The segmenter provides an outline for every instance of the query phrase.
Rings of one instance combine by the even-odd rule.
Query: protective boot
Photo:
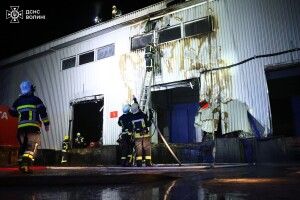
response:
[[[128,160],[126,160],[126,167],[131,167],[132,166],[132,162]]]
[[[125,159],[121,159],[121,166],[125,167],[126,165],[126,160]]]
[[[126,159],[126,167],[131,167],[132,165],[132,160],[133,162],[132,157],[132,156],[133,155],[129,154]]]
[[[19,169],[21,172],[22,161],[22,157],[19,157],[17,162],[18,164]]]
[[[152,163],[150,159],[147,159],[145,162],[145,163],[147,167],[151,167],[152,165]]]
[[[30,169],[27,165],[23,165],[18,169],[23,173],[28,174],[32,173],[32,169],[31,171]]]
[[[32,160],[31,159],[27,157],[23,157],[22,160],[21,164],[20,165],[19,169],[22,173],[26,173],[28,174],[33,173],[33,170],[31,168],[32,164]]]
[[[142,167],[142,160],[138,160],[136,161],[137,167]]]

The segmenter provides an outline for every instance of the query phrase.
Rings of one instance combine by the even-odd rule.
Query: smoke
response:
[[[99,1],[98,1],[94,3],[95,12],[95,16],[102,17],[101,14],[102,9],[102,5],[103,3]]]

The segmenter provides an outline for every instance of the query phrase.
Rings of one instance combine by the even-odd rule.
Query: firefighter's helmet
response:
[[[64,138],[64,140],[69,140],[69,136],[67,135],[65,135]]]
[[[81,135],[79,131],[77,134],[78,137]]]
[[[133,103],[131,107],[131,112],[134,114],[138,113],[139,109],[139,105],[137,103]]]
[[[123,113],[126,114],[130,111],[130,106],[131,105],[127,104],[123,106]]]
[[[31,82],[27,80],[23,81],[20,85],[20,89],[22,94],[26,94],[30,92],[31,92],[33,86]]]

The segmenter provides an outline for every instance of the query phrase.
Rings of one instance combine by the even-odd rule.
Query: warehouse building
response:
[[[146,69],[145,48],[148,43],[155,43],[156,49],[151,104],[155,112],[155,119],[159,128],[170,143],[196,143],[201,141],[201,132],[194,125],[196,116],[202,131],[216,131],[220,136],[236,132],[253,134],[260,138],[271,136],[300,136],[299,117],[300,93],[299,89],[300,27],[300,3],[296,0],[254,0],[250,1],[228,0],[193,0],[171,5],[164,1],[118,17],[66,36],[0,61],[0,82],[1,88],[0,105],[11,105],[18,95],[19,84],[23,80],[31,80],[36,86],[36,93],[46,104],[51,122],[51,132],[42,134],[42,148],[59,150],[64,136],[69,134],[73,139],[79,131],[89,142],[102,140],[103,145],[115,145],[120,131],[117,121],[122,112],[122,105],[131,102],[133,94],[139,98],[144,73]],[[197,118],[199,101],[207,100],[211,105],[207,112],[206,118]],[[156,129],[152,128],[153,133],[152,142],[159,142]]]

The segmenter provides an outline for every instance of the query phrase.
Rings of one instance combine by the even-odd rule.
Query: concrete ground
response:
[[[150,168],[144,167],[140,168],[134,167],[129,168],[119,167],[34,167],[34,173],[29,175],[20,173],[17,168],[0,168],[0,199],[61,199],[65,200],[82,199],[143,199],[141,200],[154,199],[230,199],[297,199],[300,194],[300,165],[296,164],[282,165],[269,164],[250,166],[243,164],[217,164],[214,169],[204,165],[184,165],[179,167],[178,165],[157,165]]]

